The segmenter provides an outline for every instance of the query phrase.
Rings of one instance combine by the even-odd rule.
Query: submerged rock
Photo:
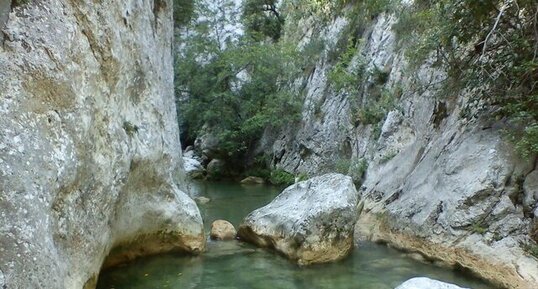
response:
[[[431,279],[423,277],[419,277],[417,278],[413,278],[403,283],[395,289],[464,289],[464,288],[451,284]]]
[[[251,254],[256,253],[256,249],[252,248],[248,246],[244,243],[233,241],[235,242],[208,242],[207,249],[203,256],[205,258],[220,258],[228,256],[237,255],[247,255]]]
[[[235,228],[230,222],[223,220],[217,220],[212,223],[211,228],[210,238],[214,240],[234,240],[236,236],[237,233]]]
[[[241,184],[253,185],[258,184],[263,184],[265,183],[264,179],[260,177],[250,176],[248,177],[247,177],[241,181]]]
[[[239,229],[238,236],[242,239],[262,247],[271,247],[302,265],[334,261],[347,256],[353,248],[353,235],[354,225],[357,219],[356,209],[358,201],[358,194],[350,177],[339,174],[328,174],[323,176],[313,178],[309,180],[297,183],[287,188],[269,204],[250,213],[244,220]]]
[[[195,198],[195,201],[199,204],[206,204],[210,202],[211,200],[210,198],[204,197],[203,196]]]

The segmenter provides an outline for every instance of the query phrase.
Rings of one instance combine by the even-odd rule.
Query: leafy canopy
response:
[[[196,10],[207,14],[203,22],[192,23],[189,28],[191,33],[184,36],[182,49],[176,60],[176,94],[179,104],[179,113],[184,132],[191,141],[206,128],[217,134],[222,157],[239,163],[244,156],[260,137],[266,127],[278,128],[287,123],[297,120],[302,100],[281,87],[288,87],[299,68],[296,60],[300,58],[294,46],[283,43],[263,42],[254,41],[248,36],[226,35],[227,20],[234,18],[229,15],[222,15],[217,12],[200,9]]]

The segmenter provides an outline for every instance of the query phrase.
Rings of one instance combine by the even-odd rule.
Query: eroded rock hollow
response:
[[[92,288],[104,261],[111,265],[142,255],[171,250],[198,252],[204,248],[202,220],[196,204],[182,192],[182,170],[179,138],[173,92],[172,42],[173,32],[171,0],[88,1],[52,0],[36,1],[2,10],[0,21],[3,37],[0,44],[0,270],[3,288]]]

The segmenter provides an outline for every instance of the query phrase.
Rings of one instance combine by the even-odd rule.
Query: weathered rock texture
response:
[[[240,226],[238,236],[242,239],[253,243],[259,246],[273,248],[302,265],[334,261],[346,257],[353,247],[353,233],[357,215],[358,194],[350,177],[339,174],[329,174],[294,184],[286,189],[268,205],[254,211],[247,216]]]
[[[462,289],[464,288],[451,284],[446,283],[439,281],[430,279],[428,278],[421,277],[417,278],[413,278],[403,283],[395,289]]]
[[[7,288],[92,288],[105,258],[112,252],[107,264],[114,264],[139,255],[171,250],[200,251],[204,245],[202,220],[195,203],[180,190],[182,164],[173,93],[172,40],[172,4],[170,0],[91,1],[52,0],[36,1],[14,8],[3,30],[6,37],[0,51],[0,271]]]
[[[211,225],[211,227],[210,238],[216,240],[231,240],[235,239],[237,233],[235,228],[230,222],[223,220],[215,220]]]
[[[347,34],[350,19],[345,17],[345,8],[341,15],[325,24],[315,18],[287,19],[287,32],[298,36],[299,48],[318,42],[326,43],[318,63],[298,80],[292,89],[305,96],[302,120],[297,126],[290,126],[288,131],[267,133],[260,144],[273,155],[273,164],[290,172],[316,175],[335,170],[339,161],[350,161],[350,174],[363,182],[360,192],[365,207],[364,224],[381,224],[378,232],[369,231],[367,238],[377,234],[377,239],[398,245],[403,248],[420,251],[431,257],[441,258],[473,270],[483,277],[510,288],[538,288],[538,261],[524,252],[522,244],[530,241],[531,225],[537,217],[536,174],[535,158],[520,159],[502,135],[503,123],[486,120],[480,112],[469,105],[472,93],[455,91],[443,98],[436,97],[445,74],[425,63],[416,73],[408,69],[404,51],[398,48],[392,26],[397,20],[396,16],[382,13],[375,18],[367,29],[352,35]],[[336,61],[329,57],[339,42],[356,37],[364,40],[353,61],[365,63],[365,74],[369,76],[355,94],[338,93],[328,83],[328,75]],[[380,123],[368,125],[361,123],[352,104],[364,104],[367,99],[376,97],[381,90],[391,93],[397,104]],[[381,83],[374,78],[377,70],[386,74],[386,81]],[[364,179],[360,167],[364,168],[368,165]]]

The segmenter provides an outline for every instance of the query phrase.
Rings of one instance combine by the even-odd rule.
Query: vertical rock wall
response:
[[[172,2],[168,0],[134,0],[116,1],[60,0],[36,1],[13,8],[2,31],[4,41],[0,48],[0,274],[4,288],[92,288],[104,260],[115,247],[106,264],[112,265],[140,255],[172,250],[201,251],[204,245],[202,220],[195,203],[181,191],[182,174],[179,138],[173,93],[172,40]]]
[[[535,158],[521,159],[503,136],[503,123],[489,120],[479,113],[466,117],[466,109],[472,95],[469,91],[444,93],[447,97],[437,97],[445,74],[426,63],[416,71],[408,69],[404,51],[398,48],[392,26],[397,20],[395,15],[382,14],[376,17],[365,30],[356,35],[345,34],[355,29],[345,29],[351,21],[343,14],[324,24],[309,17],[293,20],[287,31],[299,36],[299,46],[303,47],[321,39],[326,46],[316,66],[296,82],[301,84],[298,89],[306,94],[301,122],[279,134],[267,134],[261,142],[273,156],[274,164],[291,172],[304,172],[315,175],[334,170],[338,167],[338,161],[347,162],[350,174],[362,181],[361,191],[364,207],[363,215],[359,224],[360,236],[391,243],[402,248],[416,251],[474,271],[483,277],[510,288],[538,288],[538,261],[524,251],[522,244],[529,242],[530,230],[537,217],[533,212],[538,206],[533,189],[522,190],[523,179],[532,184],[531,172],[536,169]],[[367,76],[357,94],[338,92],[328,84],[328,75],[335,63],[329,56],[339,40],[351,37],[363,38],[363,44],[355,56],[354,62],[363,61]],[[374,97],[381,91],[393,93],[396,104],[380,123],[366,124],[358,119],[352,103],[364,104],[370,98]],[[374,77],[377,69],[386,74],[386,79],[381,83]],[[361,179],[361,173],[367,163],[367,170]]]

